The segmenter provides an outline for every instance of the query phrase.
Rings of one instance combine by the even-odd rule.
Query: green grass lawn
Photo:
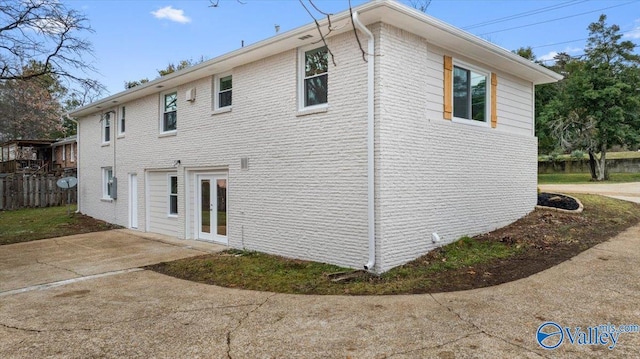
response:
[[[592,182],[591,177],[589,173],[571,173],[567,174],[563,173],[556,173],[552,174],[538,174],[538,184],[564,184],[587,183],[609,183],[636,182],[640,182],[640,173],[610,173],[610,178],[608,181],[600,182]]]
[[[368,295],[426,293],[477,288],[523,278],[562,262],[591,247],[604,241],[640,221],[640,205],[600,196],[580,194],[576,196],[583,202],[585,210],[580,214],[570,214],[544,210],[537,210],[508,226],[489,233],[471,238],[465,237],[458,241],[432,251],[413,261],[392,269],[379,276],[333,265],[285,258],[252,251],[233,250],[149,266],[148,269],[186,280],[235,288],[298,294]]]
[[[71,216],[67,215],[67,206],[40,208],[33,208],[10,211],[0,211],[0,245],[29,241],[34,240],[91,232],[115,228],[117,227],[80,214],[75,214],[76,205],[70,207]]]

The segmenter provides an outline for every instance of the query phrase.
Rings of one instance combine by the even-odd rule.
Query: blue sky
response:
[[[91,75],[106,86],[110,95],[124,90],[124,82],[144,78],[155,79],[158,69],[165,68],[169,62],[176,63],[183,59],[209,59],[239,48],[242,41],[250,44],[275,35],[274,25],[279,24],[281,33],[313,21],[297,0],[243,0],[244,5],[234,0],[220,0],[217,8],[211,8],[209,0],[63,0],[69,7],[83,11],[96,33],[87,35],[94,47],[94,65],[100,73]],[[523,46],[533,46],[537,58],[548,59],[561,50],[576,56],[582,54],[588,32],[586,27],[602,13],[607,14],[609,24],[617,24],[625,34],[625,39],[640,44],[640,1],[622,0],[494,0],[490,1],[470,0],[433,0],[426,13],[461,28],[482,24],[486,25],[471,27],[468,31],[510,50]],[[348,0],[314,0],[317,6],[327,12],[339,12],[348,8]],[[351,0],[355,7],[367,0]]]

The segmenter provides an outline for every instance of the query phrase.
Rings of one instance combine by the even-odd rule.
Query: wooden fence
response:
[[[0,178],[0,210],[13,210],[23,208],[27,208],[57,206],[67,204],[68,195],[67,191],[69,191],[70,199],[70,203],[76,203],[77,199],[77,187],[68,190],[59,188],[55,183],[60,177],[48,175],[21,175],[15,174]]]

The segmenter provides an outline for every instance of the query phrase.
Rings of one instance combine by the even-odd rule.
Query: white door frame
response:
[[[129,196],[128,200],[129,222],[129,228],[134,229],[138,229],[139,224],[138,221],[138,192],[137,173],[130,173],[128,178],[129,182]]]
[[[228,244],[228,222],[225,223],[225,227],[224,234],[219,234],[218,216],[213,214],[218,212],[215,208],[218,202],[217,195],[217,180],[224,180],[228,189],[228,175],[225,173],[199,173],[195,175],[195,182],[194,193],[195,197],[194,219],[195,226],[194,231],[194,237],[199,240],[211,241],[224,244]],[[202,187],[201,185],[203,180],[210,180],[209,200],[210,216],[209,220],[210,226],[210,233],[202,232],[202,222],[203,218]],[[228,203],[225,202],[225,208],[228,214]],[[225,201],[228,198],[226,195]]]

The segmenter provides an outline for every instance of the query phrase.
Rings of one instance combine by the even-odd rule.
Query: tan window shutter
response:
[[[453,81],[452,76],[453,68],[452,57],[444,55],[444,82],[443,86],[444,94],[444,112],[443,117],[447,120],[452,120],[452,85]]]
[[[497,76],[495,73],[491,73],[491,126],[492,128],[496,128],[497,124],[497,87],[498,81]]]

